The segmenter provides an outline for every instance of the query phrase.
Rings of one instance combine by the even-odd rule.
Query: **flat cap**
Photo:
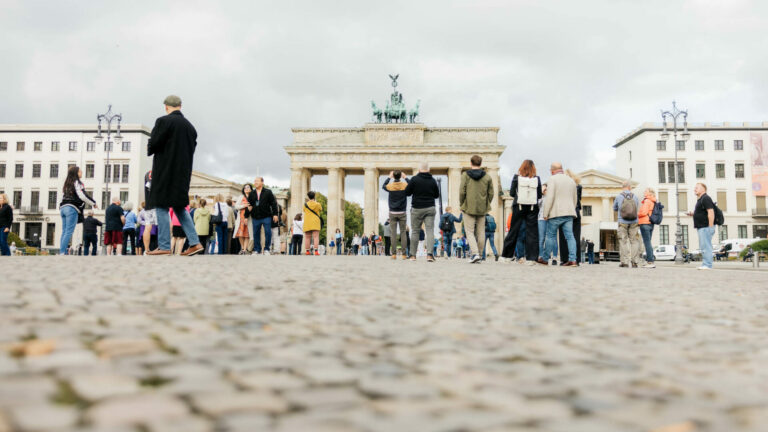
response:
[[[174,107],[180,107],[181,105],[181,98],[175,95],[170,95],[166,97],[164,101],[164,105]]]

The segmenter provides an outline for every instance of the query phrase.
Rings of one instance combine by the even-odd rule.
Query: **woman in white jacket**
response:
[[[241,245],[240,255],[248,254],[249,244],[252,244],[253,238],[253,232],[250,228],[252,225],[250,215],[246,216],[247,209],[249,205],[248,196],[252,190],[251,184],[245,184],[242,189],[242,195],[233,205],[235,212],[236,219],[233,231],[233,238],[237,238]]]

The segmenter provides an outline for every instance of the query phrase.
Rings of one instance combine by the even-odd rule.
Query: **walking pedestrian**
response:
[[[353,255],[357,256],[359,253],[361,240],[358,234],[354,234],[354,235],[352,239],[352,245]]]
[[[105,221],[104,244],[106,247],[107,255],[112,255],[114,251],[116,255],[121,255],[121,251],[123,243],[123,228],[125,221],[124,211],[120,205],[121,203],[119,197],[112,197],[111,203],[105,211]]]
[[[439,226],[444,244],[451,245],[453,237],[456,233],[455,224],[463,222],[463,213],[457,218],[453,213],[453,207],[447,206],[444,214],[440,217]],[[451,258],[451,247],[447,247],[447,257]]]
[[[137,246],[136,241],[136,228],[137,216],[133,209],[133,204],[130,202],[126,202],[123,206],[125,221],[123,228],[123,234],[122,255],[128,255],[128,244],[130,239],[130,255],[136,255],[136,250]]]
[[[171,229],[169,209],[173,209],[191,246],[182,255],[191,256],[203,251],[192,219],[186,209],[189,202],[189,191],[197,134],[195,128],[181,113],[181,100],[178,96],[170,95],[164,101],[166,115],[157,119],[148,142],[148,155],[153,156],[151,192],[148,203],[156,212],[158,231],[158,248],[148,254],[153,255],[171,255]]]
[[[651,216],[657,200],[656,199],[655,191],[651,188],[647,188],[644,192],[644,197],[641,203],[638,212],[638,221],[639,227],[646,253],[646,263],[642,268],[655,268],[655,258],[652,243],[652,234],[654,229],[654,225],[651,221]]]
[[[579,240],[581,237],[581,205],[582,187],[580,183],[580,177],[568,169],[564,171],[566,175],[573,179],[577,186],[576,216],[574,217],[573,226],[573,230],[574,238],[577,240],[576,245],[577,249],[576,256],[577,265],[581,263],[581,244]],[[561,263],[566,262],[569,252],[562,228],[558,230],[558,236],[561,245],[560,250],[560,255]]]
[[[618,230],[617,235],[619,243],[620,255],[620,267],[628,267],[637,268],[639,264],[640,247],[638,218],[639,200],[631,191],[632,187],[631,182],[628,180],[622,184],[623,190],[614,200],[613,209],[618,212]]]
[[[507,259],[512,259],[515,254],[521,229],[521,225],[525,224],[525,233],[524,242],[526,262],[533,266],[539,256],[538,225],[537,221],[539,212],[538,204],[543,195],[541,180],[537,173],[534,162],[528,159],[523,161],[517,173],[513,177],[510,189],[510,194],[514,200],[512,206],[512,217],[510,223],[510,229],[504,241],[502,256]]]
[[[491,179],[482,168],[482,158],[478,155],[473,155],[470,160],[470,169],[462,174],[459,193],[460,202],[462,214],[466,216],[464,222],[471,258],[469,263],[479,263],[481,259],[479,244],[485,245],[485,216],[491,209],[491,204],[494,198],[494,189]],[[431,248],[432,242],[427,241]]]
[[[206,207],[207,201],[202,197],[199,202],[199,206],[195,212],[193,218],[200,243],[203,248],[201,254],[205,254],[206,249],[210,235],[210,229],[211,225],[210,221],[211,217],[211,211]]]
[[[90,256],[97,256],[97,250],[98,236],[97,231],[98,227],[103,226],[102,222],[95,218],[93,210],[89,210],[86,217],[83,222],[83,234],[84,256],[89,256],[89,250],[91,251]]]
[[[8,196],[4,193],[0,193],[0,256],[10,256],[11,254],[8,242],[8,238],[13,222],[13,209],[8,200]]]
[[[242,194],[238,200],[233,206],[235,217],[235,221],[234,225],[235,229],[233,237],[237,239],[240,245],[240,250],[238,254],[243,255],[248,254],[249,245],[254,241],[253,235],[252,222],[249,198],[253,189],[250,184],[244,184],[241,190]]]
[[[342,253],[343,236],[340,229],[338,228],[337,228],[335,233],[336,253],[337,255],[341,255]]]
[[[407,218],[407,195],[405,190],[409,182],[408,178],[404,176],[400,170],[390,171],[388,176],[383,185],[383,189],[388,192],[388,200],[391,243],[391,253],[393,259],[397,259],[397,247],[398,231],[400,240],[401,250],[403,254],[402,258],[406,260],[406,245],[408,241],[406,232]]]
[[[707,186],[703,183],[697,183],[694,189],[697,199],[693,212],[689,212],[688,215],[693,217],[694,227],[697,231],[699,240],[699,247],[701,251],[702,259],[702,265],[697,269],[702,270],[708,270],[712,269],[713,261],[713,253],[712,238],[715,232],[715,205],[711,198],[707,193]]]
[[[252,221],[253,233],[253,252],[257,254],[262,254],[261,233],[262,226],[264,230],[264,243],[263,254],[268,256],[272,241],[272,222],[278,222],[278,212],[277,203],[272,191],[264,186],[263,176],[254,178],[253,190],[249,193],[249,208]]]
[[[429,171],[429,166],[427,162],[421,162],[419,166],[419,173],[415,176],[411,178],[405,190],[407,196],[411,196],[411,238],[410,245],[416,249],[419,239],[419,233],[422,225],[424,225],[426,232],[426,243],[432,245],[434,238],[434,221],[436,213],[435,204],[435,199],[439,198],[440,192],[437,183]],[[410,250],[410,259],[415,261],[417,250]],[[427,262],[434,262],[434,256],[431,254],[427,254]]]
[[[368,236],[364,235],[363,235],[360,240],[361,241],[360,246],[361,244],[361,255],[365,256],[369,255],[369,240]]]
[[[305,202],[303,210],[303,218],[304,222],[303,226],[306,255],[318,255],[320,254],[318,250],[320,230],[322,229],[323,222],[320,215],[322,211],[322,205],[315,200],[315,192],[310,190],[307,194],[307,202]]]
[[[551,176],[547,182],[548,186],[547,197],[544,201],[543,217],[547,221],[545,246],[544,251],[540,251],[540,255],[536,262],[545,265],[549,264],[545,257],[551,256],[553,243],[557,241],[556,237],[558,228],[563,225],[567,245],[569,249],[568,260],[563,266],[576,266],[576,241],[573,235],[572,225],[575,214],[577,196],[576,183],[563,173],[562,166],[559,162],[553,162],[550,168]]]
[[[71,238],[77,224],[81,221],[86,203],[97,209],[95,201],[85,190],[85,187],[81,180],[82,176],[82,172],[79,167],[73,165],[68,170],[63,189],[63,198],[59,205],[62,219],[62,234],[60,240],[60,254],[64,255],[68,254]]]
[[[293,255],[301,255],[302,251],[302,242],[304,237],[303,224],[303,217],[302,213],[297,213],[293,219],[292,228],[291,253]]]
[[[496,248],[495,241],[495,233],[497,229],[497,225],[494,217],[490,214],[486,214],[485,219],[485,241],[483,245],[482,259],[485,260],[486,256],[486,247],[489,242],[493,253],[496,261],[498,261],[500,256]]]

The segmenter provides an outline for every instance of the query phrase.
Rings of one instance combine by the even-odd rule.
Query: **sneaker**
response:
[[[495,255],[495,261],[496,261],[498,262],[500,258],[500,257],[499,255]]]
[[[520,264],[525,264],[527,260],[525,257],[522,257],[517,260],[517,262]]]
[[[701,270],[710,270],[713,268],[707,267],[706,267],[702,265],[703,266],[701,266],[696,269]]]
[[[623,264],[623,263],[618,266],[621,268],[625,268],[629,267],[627,264]]]
[[[553,259],[551,263],[551,265],[556,266],[558,265],[558,263],[556,259]]]
[[[268,256],[270,255],[270,252],[266,250],[263,252],[263,255]]]
[[[408,258],[408,256],[404,254],[402,256],[402,260],[407,260]]]
[[[579,265],[574,261],[568,261],[570,262],[563,263],[562,266],[571,267],[575,267]]]
[[[470,261],[470,263],[477,263],[481,261],[481,259],[479,255],[475,254],[476,255],[473,255]]]
[[[527,261],[525,264],[525,265],[530,266],[535,266],[537,263],[537,261]]]
[[[433,255],[427,255],[427,262],[434,262],[435,260]]]
[[[393,260],[397,260],[397,255],[395,254],[391,256]]]
[[[632,268],[638,268],[638,264],[634,263],[632,263]]]
[[[314,255],[319,256],[320,255],[318,251],[316,251],[315,250]],[[268,253],[267,254],[268,256]]]
[[[310,251],[308,250],[306,250],[305,254],[307,255],[311,255]]]
[[[417,261],[416,256],[410,256],[408,259],[412,261],[416,261],[416,259]]]
[[[655,263],[651,262],[649,262],[642,266],[642,268],[656,268]]]

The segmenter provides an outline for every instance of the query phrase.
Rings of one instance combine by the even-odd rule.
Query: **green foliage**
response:
[[[355,202],[344,201],[344,210],[345,227],[344,229],[345,241],[348,245],[355,234],[361,234],[363,231],[363,214],[361,206]]]
[[[315,200],[323,207],[320,213],[323,223],[320,233],[320,238],[319,240],[320,244],[327,245],[326,238],[327,240],[327,197],[319,192],[315,192]]]
[[[21,239],[16,233],[10,232],[7,238],[8,245],[10,245],[15,242],[18,249],[19,248],[26,248],[27,246],[26,242]]]
[[[766,240],[762,240],[752,243],[751,246],[752,250],[756,253],[761,252],[768,253],[768,239],[764,239]],[[739,257],[742,260],[748,252],[750,248],[746,248],[740,252]]]

